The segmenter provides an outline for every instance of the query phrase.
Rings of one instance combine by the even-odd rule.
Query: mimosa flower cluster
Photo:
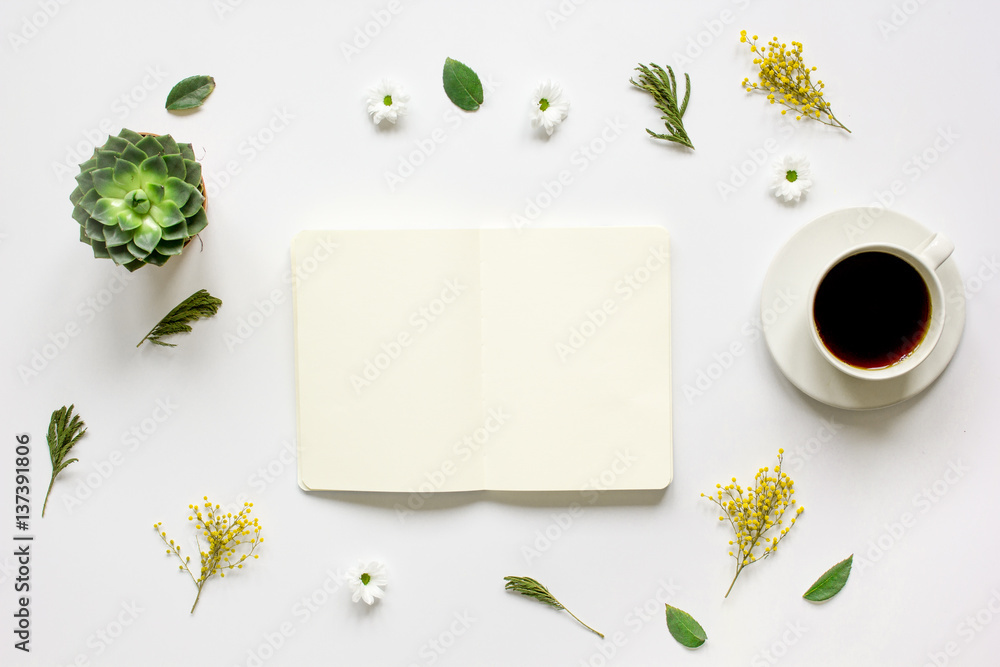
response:
[[[253,503],[245,503],[240,511],[235,515],[230,512],[223,513],[219,504],[213,505],[205,495],[203,506],[189,505],[191,513],[187,520],[193,521],[206,541],[205,550],[200,551],[200,573],[196,577],[190,567],[191,557],[181,555],[181,547],[160,530],[162,523],[155,523],[154,527],[168,548],[166,553],[175,555],[182,561],[179,570],[187,571],[197,588],[197,596],[191,610],[192,614],[197,605],[204,585],[215,574],[224,579],[226,570],[242,569],[246,560],[259,557],[255,552],[262,542],[261,529],[256,518],[250,519]],[[238,551],[244,552],[237,556]]]
[[[805,66],[802,57],[803,45],[799,42],[791,41],[791,48],[774,37],[763,47],[757,46],[758,35],[749,37],[744,29],[740,37],[741,43],[749,43],[751,52],[755,54],[753,64],[759,66],[758,81],[751,83],[749,78],[745,78],[741,84],[747,92],[759,92],[765,94],[771,104],[779,103],[787,108],[780,111],[784,115],[790,110],[796,113],[796,119],[808,118],[850,132],[833,114],[830,104],[824,99],[823,92],[825,85],[822,80],[812,81],[811,75],[818,68]]]
[[[735,575],[726,596],[731,592],[733,585],[744,568],[774,554],[780,541],[786,536],[796,521],[796,517],[803,512],[803,507],[795,508],[793,480],[781,470],[783,449],[778,449],[778,466],[759,468],[752,486],[743,488],[733,476],[732,483],[725,485],[717,484],[715,495],[700,494],[719,506],[722,511],[718,521],[728,520],[734,532],[734,539],[729,541],[731,548],[729,555],[734,557],[737,563]],[[773,530],[778,530],[777,536],[767,537],[766,533]],[[786,512],[791,514],[786,523]]]

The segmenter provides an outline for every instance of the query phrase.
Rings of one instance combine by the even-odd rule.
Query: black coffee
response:
[[[890,366],[909,356],[926,336],[931,314],[931,300],[928,288],[918,271],[906,261],[889,253],[873,251],[853,255],[836,264],[822,280],[817,291],[813,314],[820,338],[833,355],[846,363],[859,368],[876,369]]]

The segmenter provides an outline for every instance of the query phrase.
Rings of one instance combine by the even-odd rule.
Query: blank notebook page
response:
[[[664,488],[672,477],[668,235],[658,227],[555,229],[514,232],[490,229],[482,232],[482,277],[484,406],[502,405],[511,417],[491,442],[486,465],[486,487],[499,490],[575,490],[593,487],[604,472],[602,487],[621,489]]]
[[[480,370],[479,245],[476,232],[427,231],[341,232],[299,233],[293,244],[293,262],[302,262],[321,239],[330,239],[338,246],[313,274],[296,280],[295,298],[299,439],[299,482],[304,488],[379,491],[404,491],[417,488],[427,476],[455,457],[453,443],[481,423]],[[482,489],[483,474],[480,457],[460,462],[441,490]]]
[[[310,273],[296,272],[295,299],[299,440],[299,484],[306,489],[397,491],[644,489],[665,487],[672,477],[670,372],[669,245],[665,230],[653,227],[595,229],[302,232],[293,241],[293,266],[301,267],[320,245],[337,247]]]

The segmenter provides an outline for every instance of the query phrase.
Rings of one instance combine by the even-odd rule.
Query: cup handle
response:
[[[954,250],[954,245],[951,240],[942,234],[938,233],[928,238],[916,248],[914,252],[933,270],[936,270],[950,257]]]

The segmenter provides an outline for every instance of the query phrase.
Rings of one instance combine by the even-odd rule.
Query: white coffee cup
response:
[[[870,380],[881,380],[899,377],[912,370],[928,357],[940,338],[944,326],[946,313],[944,288],[937,274],[938,268],[949,258],[954,250],[954,244],[942,234],[935,234],[913,249],[889,243],[872,243],[856,246],[838,255],[823,267],[812,284],[809,294],[809,307],[810,327],[813,341],[822,356],[837,369],[854,377]],[[832,269],[848,258],[865,253],[887,253],[905,261],[917,272],[927,289],[930,303],[929,320],[925,329],[921,328],[922,338],[897,361],[888,365],[872,368],[853,365],[834,354],[824,341],[816,320],[816,299],[818,291]],[[863,322],[852,322],[850,326],[862,326]]]

